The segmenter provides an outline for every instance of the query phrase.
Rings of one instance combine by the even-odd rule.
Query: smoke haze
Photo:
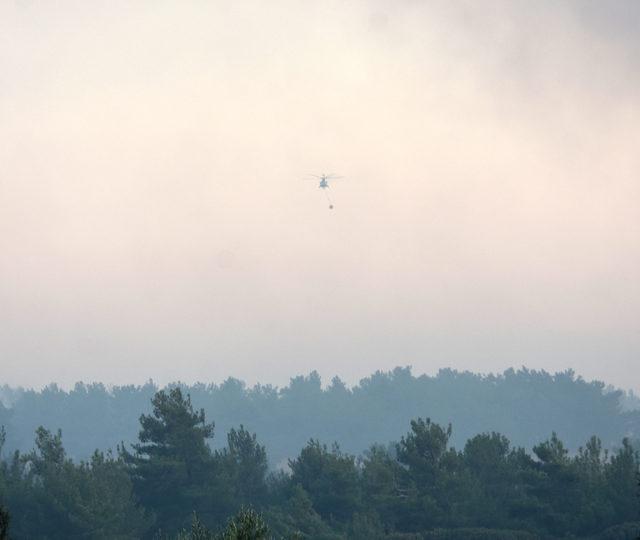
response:
[[[633,1],[347,2],[85,2],[4,1],[0,6],[0,344],[3,382],[32,386],[88,380],[111,382],[222,380],[231,374],[250,382],[286,383],[290,376],[315,370],[353,382],[377,369],[411,364],[416,372],[432,373],[443,366],[487,372],[523,365],[555,371],[571,367],[585,377],[639,390],[640,316],[640,3]],[[332,187],[333,211],[307,174],[333,171],[347,177]]]

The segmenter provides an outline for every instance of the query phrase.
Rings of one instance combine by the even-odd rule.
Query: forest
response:
[[[626,436],[609,450],[595,433],[573,452],[554,431],[528,448],[513,444],[505,434],[480,429],[458,446],[454,442],[455,424],[437,422],[426,415],[406,419],[396,443],[372,444],[358,455],[344,450],[339,441],[312,437],[281,468],[270,467],[267,450],[256,434],[241,424],[226,431],[226,438],[213,445],[218,429],[203,408],[197,408],[180,386],[155,391],[146,410],[138,418],[138,433],[133,442],[121,442],[111,451],[95,450],[88,459],[74,460],[66,451],[62,431],[37,427],[31,451],[4,452],[9,432],[3,427],[0,433],[3,459],[0,464],[0,538],[49,538],[264,539],[268,538],[369,539],[512,539],[557,538],[630,539],[640,534],[640,502],[638,498],[639,454]],[[110,429],[95,418],[95,430]]]
[[[544,371],[510,370],[496,376],[443,370],[433,376],[413,376],[409,367],[400,367],[388,372],[376,372],[350,388],[337,377],[324,386],[317,372],[292,378],[287,386],[280,388],[267,385],[248,386],[232,377],[221,384],[175,384],[192,398],[195,407],[204,409],[207,417],[215,419],[218,433],[225,433],[241,424],[257,435],[267,450],[270,467],[282,467],[312,438],[330,442],[339,441],[343,450],[358,456],[373,444],[387,444],[399,440],[404,433],[409,419],[426,416],[443,425],[454,424],[451,443],[460,448],[477,433],[494,431],[506,434],[514,445],[531,448],[555,430],[570,451],[575,452],[591,435],[597,434],[606,449],[614,449],[624,437],[636,440],[640,435],[640,409],[633,396],[611,388],[598,381],[587,382],[570,371],[551,374]],[[0,425],[6,426],[7,436],[5,450],[27,452],[32,450],[34,431],[41,426],[53,431],[62,430],[67,454],[76,460],[88,460],[96,449],[106,451],[123,442],[135,441],[139,431],[138,416],[151,411],[151,398],[160,388],[150,381],[146,385],[105,387],[101,384],[78,384],[68,391],[52,385],[38,391],[5,386],[0,388]],[[223,449],[224,438],[215,437],[210,443],[214,449]]]

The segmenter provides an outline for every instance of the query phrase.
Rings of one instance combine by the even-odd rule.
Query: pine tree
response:
[[[194,411],[189,395],[184,396],[180,388],[176,387],[168,391],[158,391],[152,399],[153,411],[150,415],[140,415],[139,443],[133,445],[133,454],[121,447],[120,452],[124,461],[129,465],[135,488],[142,504],[157,515],[157,525],[164,531],[177,531],[185,525],[194,511],[204,516],[210,508],[207,485],[212,473],[214,459],[206,440],[213,437],[214,424],[206,422],[204,410]]]

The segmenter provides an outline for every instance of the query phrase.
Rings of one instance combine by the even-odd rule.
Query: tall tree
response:
[[[342,453],[336,443],[331,450],[313,438],[301,452],[298,458],[289,462],[292,473],[292,483],[301,485],[311,498],[315,510],[324,518],[332,518],[343,521],[347,521],[351,519],[353,512],[357,510],[360,504],[360,494],[358,478],[358,473],[353,456]]]
[[[233,494],[237,504],[261,504],[265,499],[267,490],[266,477],[268,469],[267,458],[265,447],[259,444],[255,434],[251,434],[241,425],[239,429],[232,428],[227,435],[228,446],[216,455],[228,482],[232,488]]]
[[[451,424],[446,429],[428,419],[419,418],[411,421],[411,431],[403,437],[397,446],[398,460],[407,467],[421,488],[434,485],[439,471],[443,466],[448,456],[448,445],[452,432]]]
[[[451,473],[458,465],[459,458],[455,450],[449,447],[452,429],[450,424],[445,428],[429,419],[419,418],[411,421],[411,430],[397,445],[397,459],[406,468],[404,487],[407,491],[416,490],[415,497],[408,499],[408,506],[411,510],[411,516],[407,520],[420,528],[428,528],[445,523],[451,495],[456,495],[457,488],[448,480],[457,480]]]
[[[177,386],[169,391],[161,390],[152,398],[153,412],[148,415],[143,414],[140,418],[141,429],[139,435],[139,442],[133,445],[133,454],[121,446],[120,453],[125,462],[129,464],[136,491],[143,505],[153,511],[157,518],[157,524],[163,531],[177,531],[187,524],[193,511],[206,518],[208,514],[207,482],[210,478],[213,464],[212,454],[206,440],[213,437],[214,424],[206,422],[204,410],[194,411],[190,397],[184,394]]]
[[[638,502],[638,481],[640,469],[640,456],[633,448],[629,440],[624,438],[621,446],[613,455],[606,472],[606,478],[608,486],[608,495],[615,511],[614,523],[619,523],[625,521],[640,521],[640,508]]]

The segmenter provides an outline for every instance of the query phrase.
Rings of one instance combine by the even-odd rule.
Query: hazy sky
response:
[[[286,383],[290,376],[316,369],[325,377],[337,374],[352,383],[376,370],[411,364],[417,374],[448,366],[484,372],[522,366],[552,370],[573,368],[582,376],[640,390],[640,1],[623,1],[245,1],[98,1],[2,0],[0,10],[0,382],[32,386],[98,380],[113,383],[182,380],[220,381],[231,375],[253,382]],[[346,176],[333,190],[334,211],[307,174],[326,171]]]

